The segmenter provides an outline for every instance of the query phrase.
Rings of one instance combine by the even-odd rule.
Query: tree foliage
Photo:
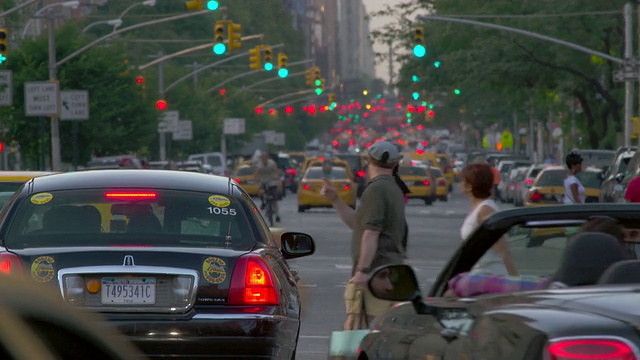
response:
[[[437,114],[446,114],[446,121],[452,123],[466,121],[483,126],[500,121],[507,123],[515,113],[526,119],[531,115],[537,119],[562,123],[566,130],[569,124],[564,115],[572,111],[587,140],[581,145],[595,148],[615,146],[616,132],[623,129],[622,121],[623,87],[613,82],[612,73],[617,67],[612,62],[555,44],[516,34],[469,25],[429,20],[421,21],[411,14],[418,12],[454,17],[468,17],[473,20],[493,23],[525,30],[560,39],[621,58],[624,49],[622,8],[625,2],[617,0],[607,2],[561,1],[515,1],[506,0],[462,2],[454,0],[422,1],[413,0],[375,15],[394,15],[397,21],[386,29],[372,34],[376,41],[388,41],[390,36],[400,48],[408,49],[412,43],[411,28],[419,24],[425,27],[428,55],[422,59],[402,55],[402,67],[397,85],[401,92],[407,93],[414,85],[410,81],[411,74],[419,74],[423,80],[419,85],[425,92],[442,100],[444,106]],[[454,87],[463,90],[458,97],[452,93]],[[442,65],[437,68],[432,64],[439,60]],[[576,112],[576,103],[581,110]]]

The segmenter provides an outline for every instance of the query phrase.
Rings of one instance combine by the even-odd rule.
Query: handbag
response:
[[[370,331],[364,301],[364,297],[360,291],[359,297],[361,306],[360,307],[360,314],[347,314],[347,319],[344,328],[351,328],[338,331],[332,331],[330,339],[330,347],[329,358],[331,359],[350,358],[355,358],[357,349],[358,349],[361,341]]]

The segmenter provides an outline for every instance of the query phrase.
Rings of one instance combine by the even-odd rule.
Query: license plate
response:
[[[101,278],[101,304],[155,304],[156,292],[156,278]]]

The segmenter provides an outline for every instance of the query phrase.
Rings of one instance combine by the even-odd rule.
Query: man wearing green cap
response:
[[[370,180],[361,198],[359,207],[354,211],[339,197],[335,188],[329,181],[325,181],[321,193],[330,200],[342,219],[352,229],[351,248],[353,266],[352,277],[347,286],[345,297],[347,308],[347,322],[345,322],[345,330],[352,329],[348,324],[350,315],[360,313],[360,299],[364,299],[364,306],[369,321],[385,312],[393,303],[373,297],[367,287],[368,274],[376,268],[384,265],[402,263],[405,257],[402,241],[405,233],[405,206],[403,193],[393,176],[393,170],[398,164],[402,157],[396,146],[389,142],[382,141],[374,144],[368,149],[369,170]],[[358,308],[353,308],[355,303]]]

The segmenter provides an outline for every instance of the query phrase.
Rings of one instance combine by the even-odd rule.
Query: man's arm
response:
[[[342,221],[351,229],[353,229],[355,225],[355,210],[349,206],[338,196],[332,201],[332,205],[337,211]]]
[[[365,229],[362,236],[360,255],[357,265],[356,272],[367,272],[371,270],[370,267],[372,263],[376,253],[379,239],[380,231]]]

